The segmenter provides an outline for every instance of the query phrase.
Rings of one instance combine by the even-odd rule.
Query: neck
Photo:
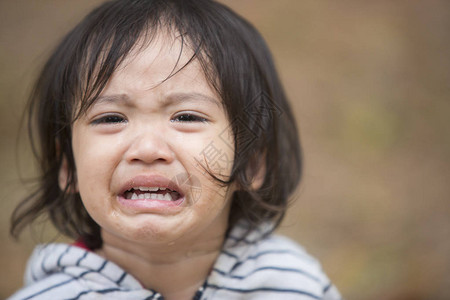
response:
[[[100,255],[117,264],[140,281],[143,286],[161,293],[166,300],[177,299],[192,299],[196,292],[203,284],[211,270],[220,252],[224,239],[224,234],[219,236],[211,237],[205,237],[200,240],[160,244],[142,244],[121,239],[121,238],[102,231],[103,246],[98,252]]]

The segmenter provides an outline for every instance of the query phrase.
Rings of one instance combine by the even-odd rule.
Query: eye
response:
[[[104,115],[100,117],[91,122],[95,125],[102,124],[114,124],[123,123],[127,121],[123,116],[119,115]]]
[[[178,115],[171,119],[172,122],[205,122],[209,121],[205,118],[191,113],[183,113]]]

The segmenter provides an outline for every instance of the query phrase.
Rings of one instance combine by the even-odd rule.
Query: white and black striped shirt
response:
[[[237,226],[230,234],[210,274],[195,296],[193,300],[248,299],[299,300],[324,299],[329,300],[340,299],[339,293],[322,271],[319,263],[294,242],[284,237],[273,235],[260,240],[261,231],[254,231],[244,240],[237,242],[244,230]],[[112,262],[92,252],[73,245],[63,244],[38,245],[29,261],[25,276],[25,287],[12,296],[9,300],[43,299],[164,299],[159,293],[145,288],[131,275]]]

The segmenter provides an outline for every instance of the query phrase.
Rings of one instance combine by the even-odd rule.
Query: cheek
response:
[[[221,131],[217,130],[213,135],[203,139],[197,143],[191,152],[191,154],[194,158],[197,167],[202,174],[206,172],[205,169],[221,179],[226,180],[231,173],[234,161],[234,142],[229,138],[230,134],[225,129]]]
[[[96,141],[87,134],[78,131],[74,133],[73,145],[73,149],[76,168],[77,184],[81,198],[86,208],[91,215],[95,216],[98,212],[106,209],[105,202],[110,193],[110,183],[113,172],[114,160],[114,153],[111,148],[105,147],[100,140]]]
[[[77,167],[77,174],[76,172],[78,189],[83,200],[84,199],[88,199],[94,197],[99,197],[99,193],[105,194],[108,190],[110,185],[109,182],[111,175],[103,161],[99,159],[87,159],[81,159],[76,163]]]
[[[194,141],[193,140],[187,141],[186,145],[191,145],[185,148],[189,153],[184,152],[184,156],[189,155],[189,165],[185,166],[189,174],[194,175],[196,180],[200,184],[190,183],[195,188],[191,188],[191,193],[193,193],[193,201],[205,198],[208,203],[200,203],[204,210],[210,211],[223,208],[226,203],[229,196],[227,192],[228,186],[223,187],[210,173],[220,179],[226,181],[229,179],[234,161],[234,145],[230,138],[233,135],[228,132],[225,124],[218,127],[208,135],[199,138]]]
[[[111,142],[106,138],[93,135],[88,132],[78,131],[74,131],[73,148],[75,163],[79,179],[84,179],[84,181],[89,182],[102,180],[103,177],[108,175],[112,167],[115,163],[115,157],[119,156],[117,144],[113,148]]]

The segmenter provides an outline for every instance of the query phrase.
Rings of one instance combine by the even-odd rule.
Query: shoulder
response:
[[[258,241],[244,240],[237,243],[233,246],[224,248],[213,271],[212,281],[215,281],[217,290],[226,290],[230,293],[238,293],[253,294],[255,298],[262,297],[266,299],[340,299],[340,295],[323,271],[319,262],[305,251],[300,245],[288,238],[277,235],[271,235]]]
[[[125,299],[129,296],[148,296],[152,293],[143,289],[140,284],[132,277],[115,264],[97,255],[93,252],[72,245],[64,244],[47,244],[36,247],[28,262],[25,274],[25,286],[9,298],[10,300],[29,299],[78,299],[84,296],[90,299],[89,296],[95,297],[101,299]]]

